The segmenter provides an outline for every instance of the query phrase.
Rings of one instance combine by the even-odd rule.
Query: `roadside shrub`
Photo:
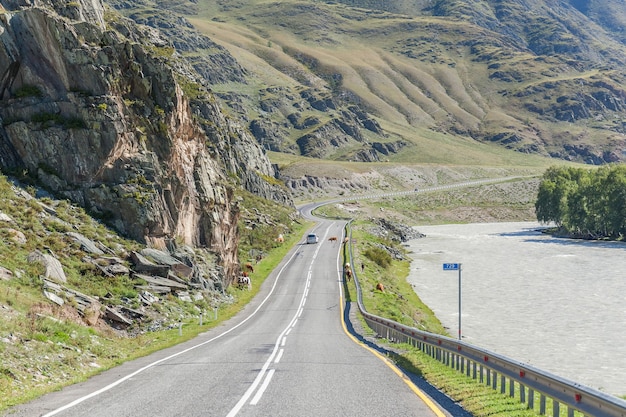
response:
[[[374,247],[373,248],[369,248],[364,252],[364,256],[366,257],[378,265],[383,268],[387,268],[391,265],[392,259],[391,255],[382,248]]]

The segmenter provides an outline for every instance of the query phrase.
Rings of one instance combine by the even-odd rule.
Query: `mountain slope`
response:
[[[590,2],[586,8],[577,3],[537,1],[424,2],[416,1],[348,1],[340,2],[243,0],[238,2],[176,2],[176,10],[186,13],[188,20],[235,59],[244,76],[214,82],[210,88],[241,118],[265,149],[332,159],[355,160],[394,160],[421,140],[423,129],[518,151],[595,164],[623,160],[626,140],[621,120],[624,114],[625,82],[623,70],[626,54],[620,37],[624,5],[610,2]],[[170,2],[144,3],[139,6],[143,15],[157,14],[160,7],[174,9]],[[612,18],[601,17],[605,7],[613,11]],[[198,48],[188,55],[202,55],[206,49]]]

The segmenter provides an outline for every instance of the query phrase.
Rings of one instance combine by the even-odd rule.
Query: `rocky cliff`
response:
[[[56,193],[84,206],[125,235],[159,248],[178,243],[209,248],[216,253],[227,278],[237,273],[237,225],[239,209],[234,196],[234,187],[241,186],[258,195],[292,205],[289,195],[273,182],[274,170],[254,139],[240,126],[226,117],[196,71],[178,56],[176,50],[156,29],[140,26],[110,11],[97,0],[66,2],[31,0],[0,0],[0,169],[28,175]]]

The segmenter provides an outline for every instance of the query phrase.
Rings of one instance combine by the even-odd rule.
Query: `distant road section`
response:
[[[422,188],[417,188],[407,191],[398,191],[382,193],[355,195],[332,199],[326,201],[321,205],[349,201],[395,197],[425,192],[439,191],[448,189],[459,188],[481,185],[498,183],[525,178],[532,178],[533,176],[524,177],[522,176],[514,176],[512,177],[506,177],[494,178],[475,180]],[[302,206],[301,211],[308,211],[309,215],[312,210],[322,204],[319,203],[311,203]]]

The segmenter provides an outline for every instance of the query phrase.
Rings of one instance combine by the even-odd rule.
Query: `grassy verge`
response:
[[[410,261],[401,246],[392,241],[374,234],[370,230],[375,226],[366,220],[357,220],[352,223],[352,242],[354,267],[361,285],[364,306],[368,311],[406,325],[437,334],[447,334],[445,330],[430,308],[423,303],[406,279],[409,273]],[[394,249],[403,254],[403,259],[395,259],[384,250],[382,246]],[[376,288],[380,284],[384,287],[383,291]]]
[[[234,286],[229,288],[229,292],[234,295],[237,302],[228,306],[222,314],[228,313],[230,317],[235,314],[257,294],[260,286],[286,255],[290,249],[296,246],[305,233],[314,223],[302,221],[289,235],[285,235],[285,241],[268,252],[265,257],[254,266],[254,272],[250,274],[252,283],[251,284],[252,288],[249,292],[247,289],[240,289]]]
[[[393,358],[400,367],[410,372],[423,377],[433,385],[460,404],[463,408],[476,417],[486,416],[495,417],[535,417],[540,415],[537,411],[528,409],[526,404],[519,402],[519,390],[516,390],[516,398],[510,397],[495,390],[485,384],[481,383],[450,367],[444,365],[435,359],[408,345],[394,345],[394,349],[399,349],[402,353],[393,355]],[[546,403],[547,410],[552,410],[551,400]],[[535,398],[535,404],[539,404],[539,398],[538,393]],[[564,417],[568,414],[563,410],[560,415]],[[583,416],[579,412],[575,416]]]

